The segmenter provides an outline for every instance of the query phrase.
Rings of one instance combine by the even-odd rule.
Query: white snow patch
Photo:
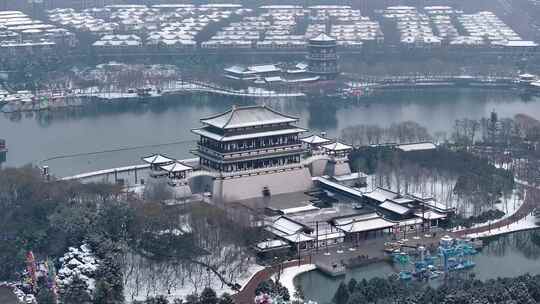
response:
[[[479,233],[475,233],[467,235],[467,237],[475,238],[482,237],[486,237],[504,234],[537,228],[540,227],[534,222],[538,220],[532,215],[527,215],[526,217],[518,221],[508,225],[499,228],[495,228],[490,231]]]
[[[62,263],[62,267],[59,269],[57,279],[59,289],[66,288],[72,281],[74,275],[78,275],[88,286],[88,293],[91,294],[95,288],[95,280],[93,277],[99,265],[98,259],[96,259],[88,245],[84,244],[79,248],[69,247],[67,252],[59,259]]]
[[[182,299],[196,292],[200,293],[207,285],[212,288],[218,296],[225,292],[231,294],[237,292],[222,283],[214,273],[199,265],[188,263],[181,263],[177,265],[170,263],[153,263],[135,254],[131,254],[126,257],[127,269],[124,279],[125,286],[124,291],[126,302],[141,301],[150,296],[164,295],[171,303],[174,299]],[[227,256],[234,253],[230,247],[224,247],[220,252],[200,258],[207,263],[218,266],[218,270],[230,281],[231,272],[234,276],[231,281],[240,285],[242,289],[258,271],[265,268],[255,263],[254,257],[239,256],[233,261]]]
[[[291,299],[295,300],[295,293],[296,289],[294,285],[294,278],[300,274],[314,270],[317,268],[315,264],[304,264],[306,265],[288,267],[284,269],[280,277],[280,281],[281,285],[287,288],[291,297]],[[276,274],[271,278],[276,279]]]
[[[498,219],[492,220],[485,222],[472,225],[471,228],[476,228],[483,227],[492,226],[501,221],[515,214],[523,204],[524,200],[519,198],[518,190],[514,190],[510,198],[508,199],[503,198],[501,202],[494,205],[494,208],[506,213],[504,216]],[[464,230],[470,228],[460,227],[456,227],[451,231],[459,231]]]

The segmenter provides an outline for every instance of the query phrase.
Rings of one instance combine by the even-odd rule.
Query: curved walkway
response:
[[[538,199],[540,199],[540,190],[536,188],[529,186],[525,186],[527,189],[526,197],[524,202],[516,212],[510,216],[502,220],[489,225],[467,229],[455,232],[454,234],[458,236],[464,236],[472,234],[476,234],[486,232],[495,229],[504,227],[523,219],[528,215],[532,213],[535,208],[540,208],[540,203]]]
[[[263,269],[256,273],[244,287],[238,293],[233,296],[236,304],[252,304],[255,296],[255,291],[258,285],[262,282],[270,279],[272,275],[276,273],[278,269],[278,266],[269,266]],[[300,261],[296,260],[292,261],[288,261],[281,264],[282,269],[294,266],[309,264],[310,262],[309,256],[303,256]]]

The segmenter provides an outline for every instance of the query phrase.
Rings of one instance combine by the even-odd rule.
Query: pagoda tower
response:
[[[324,33],[322,33],[308,41],[308,53],[307,57],[308,63],[308,71],[312,74],[318,76],[323,80],[335,79],[339,72],[338,69],[337,41],[333,38]]]

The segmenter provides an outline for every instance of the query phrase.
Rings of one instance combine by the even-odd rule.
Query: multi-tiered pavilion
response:
[[[224,201],[240,200],[260,196],[266,194],[276,194],[300,191],[304,191],[311,186],[311,177],[309,171],[301,162],[305,150],[299,137],[306,130],[295,125],[299,118],[280,113],[266,106],[248,106],[246,107],[235,107],[225,112],[201,120],[203,127],[191,131],[200,136],[197,148],[194,152],[200,159],[199,163],[201,168],[213,173],[214,179],[212,190],[215,199],[219,198]]]
[[[322,79],[334,79],[338,74],[338,65],[337,44],[336,40],[322,32],[321,34],[309,40],[308,45],[308,54],[307,58],[308,62],[308,70],[311,74],[319,76]]]

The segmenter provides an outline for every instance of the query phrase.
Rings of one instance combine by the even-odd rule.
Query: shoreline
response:
[[[305,264],[299,266],[297,265],[284,268],[282,273],[280,277],[280,284],[286,288],[289,292],[291,300],[300,300],[296,296],[296,288],[294,282],[295,278],[299,275],[311,271],[316,270],[317,266],[314,264]],[[275,274],[271,277],[274,279],[277,278]]]
[[[93,92],[86,89],[81,89],[76,93],[63,95],[56,97],[63,100],[50,104],[33,101],[24,103],[14,102],[8,102],[0,106],[0,111],[7,114],[14,113],[47,111],[88,106],[92,104],[111,104],[136,102],[145,103],[169,97],[178,97],[184,95],[199,95],[204,94],[228,97],[260,99],[319,98],[339,99],[345,101],[368,101],[378,95],[393,92],[423,91],[427,92],[439,89],[464,89],[496,91],[501,90],[512,90],[524,94],[534,95],[536,93],[517,83],[517,78],[505,77],[494,79],[483,77],[467,78],[469,82],[463,82],[463,77],[439,77],[435,76],[431,78],[408,78],[384,79],[373,82],[364,82],[359,86],[351,86],[349,93],[334,93],[324,92],[320,94],[314,95],[300,89],[292,92],[282,92],[263,88],[251,87],[247,89],[235,90],[204,82],[185,82],[178,81],[180,84],[171,88],[151,92],[146,95],[130,92]],[[47,95],[38,93],[34,97],[39,100],[41,95]],[[362,83],[362,81],[350,81],[346,82]],[[365,93],[357,94],[358,90]]]
[[[536,222],[538,219],[533,215],[530,214],[510,224],[495,228],[491,229],[490,231],[486,231],[477,233],[467,234],[466,237],[481,238],[487,238],[509,234],[513,233],[518,232],[526,231],[539,229],[540,227]]]

